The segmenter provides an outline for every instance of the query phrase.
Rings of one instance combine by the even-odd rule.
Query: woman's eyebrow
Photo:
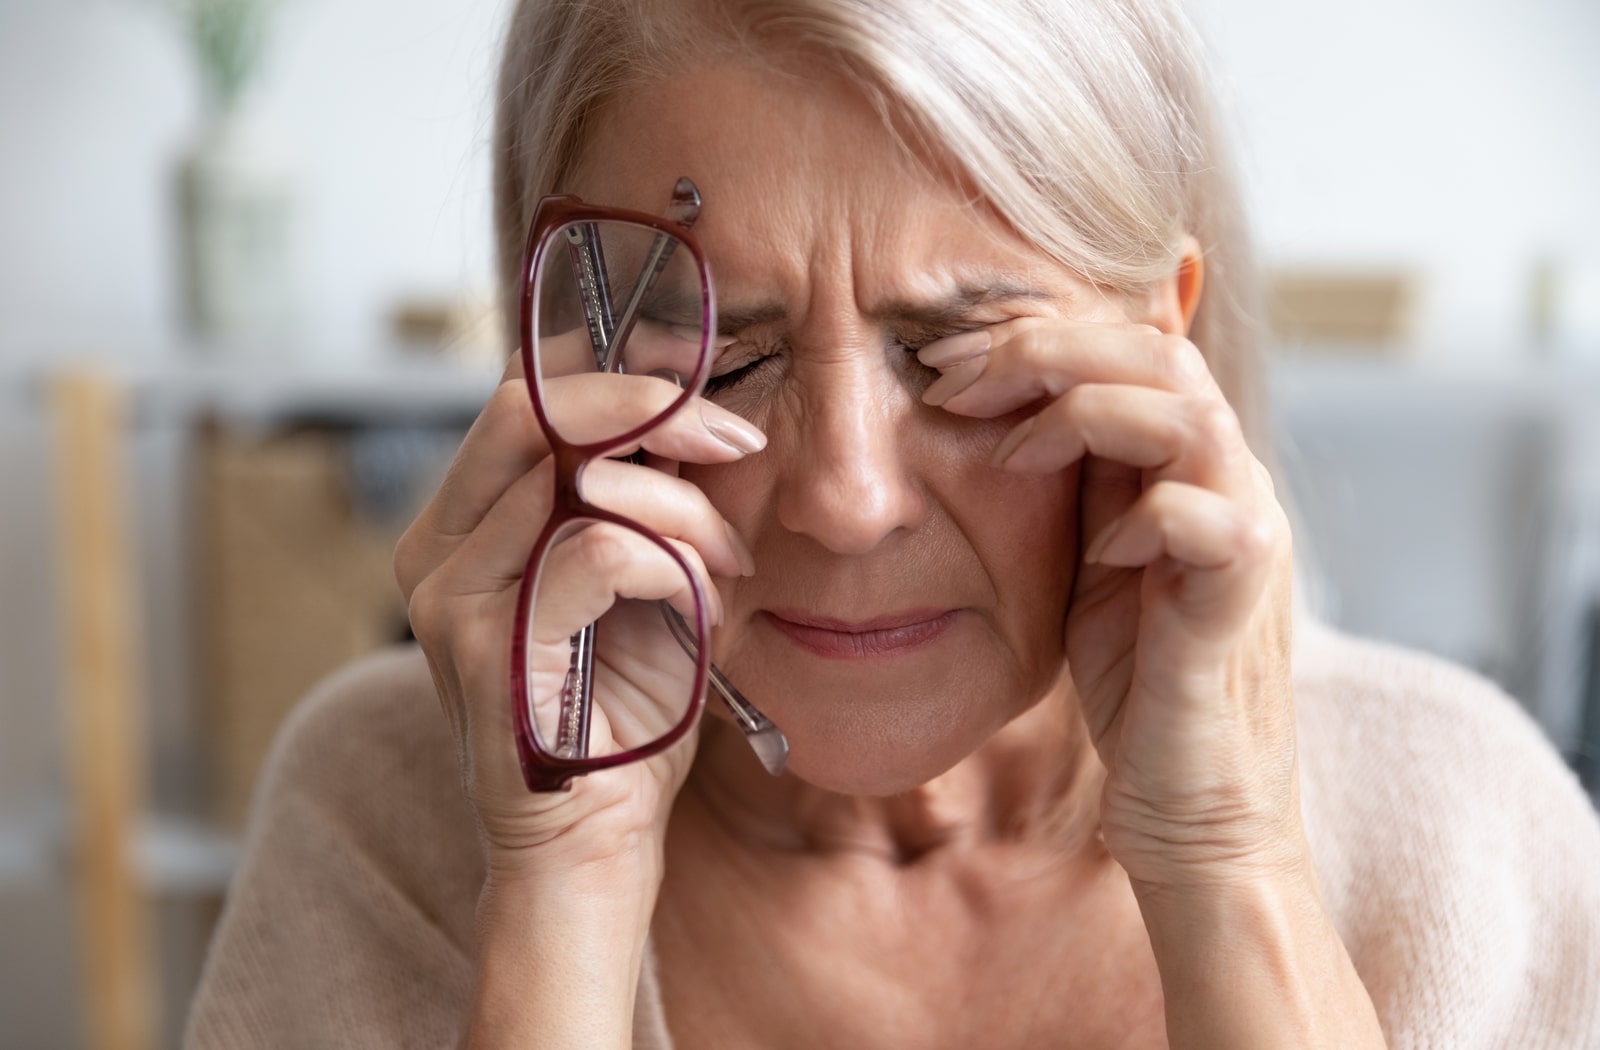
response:
[[[1038,288],[1027,283],[1001,280],[980,285],[963,285],[948,293],[921,299],[888,299],[873,305],[866,313],[871,319],[891,323],[913,323],[931,326],[954,324],[968,319],[981,306],[1024,300],[1054,303],[1066,302],[1068,296]],[[779,303],[754,303],[749,305],[737,304],[718,308],[718,329],[721,334],[735,334],[750,328],[782,321],[787,318],[787,308]]]
[[[1026,282],[1002,279],[981,284],[963,285],[948,293],[925,299],[890,299],[874,306],[867,314],[874,319],[892,323],[918,323],[932,325],[959,323],[970,318],[974,311],[983,306],[1020,301],[1031,301],[1057,303],[1064,301],[1065,296],[1036,287]]]

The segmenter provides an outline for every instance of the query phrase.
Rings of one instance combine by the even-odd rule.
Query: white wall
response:
[[[297,247],[305,348],[323,354],[364,354],[380,339],[382,315],[395,294],[485,287],[490,279],[486,153],[493,75],[504,0],[288,0],[256,103],[273,125],[299,176]],[[0,365],[68,351],[150,354],[169,345],[179,309],[173,168],[201,122],[197,82],[183,37],[164,0],[0,0],[0,216]]]
[[[1600,263],[1600,3],[1583,0],[1187,0],[1219,58],[1241,130],[1241,146],[1261,241],[1268,257],[1298,261],[1394,261],[1419,265],[1429,274],[1422,338],[1431,350],[1479,356],[1503,354],[1525,339],[1530,266],[1542,254]]]

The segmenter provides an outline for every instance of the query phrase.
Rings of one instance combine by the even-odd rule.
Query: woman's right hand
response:
[[[694,736],[647,760],[577,778],[569,791],[530,793],[522,778],[515,749],[509,669],[515,604],[527,559],[550,513],[554,491],[553,458],[532,410],[519,357],[515,357],[465,439],[437,493],[398,543],[394,568],[457,746],[464,789],[478,821],[491,882],[544,876],[632,858],[656,872],[667,816],[692,759]],[[641,439],[652,467],[608,459],[591,461],[582,477],[586,499],[652,529],[676,546],[699,575],[716,620],[721,604],[710,576],[733,577],[752,572],[749,553],[739,537],[697,488],[675,476],[677,462],[727,463],[760,449],[766,439],[750,423],[698,397]],[[561,544],[567,556],[548,562],[541,591],[590,608],[604,608],[614,595],[640,597],[667,558],[641,538],[609,526],[592,526]],[[547,398],[558,429],[576,440],[631,429],[660,412],[680,393],[674,384],[648,376],[577,374],[547,379]],[[595,734],[607,733],[603,717],[596,717]],[[596,740],[595,753],[608,751],[609,740]]]

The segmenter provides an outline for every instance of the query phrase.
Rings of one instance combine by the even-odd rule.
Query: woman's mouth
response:
[[[810,614],[797,610],[766,610],[762,613],[770,624],[800,647],[821,657],[835,659],[861,659],[902,655],[930,644],[952,627],[958,610],[920,609],[879,616],[864,621],[848,621]]]

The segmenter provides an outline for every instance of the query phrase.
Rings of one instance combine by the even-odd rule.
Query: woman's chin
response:
[[[813,786],[836,793],[863,796],[886,796],[908,791],[933,780],[972,754],[1016,712],[983,711],[967,703],[937,712],[924,700],[903,707],[892,703],[843,707],[831,710],[814,702],[793,713],[780,710],[770,716],[786,734],[790,749],[786,771]]]
[[[891,660],[821,660],[786,643],[752,648],[717,660],[753,704],[784,732],[789,744],[788,772],[816,787],[845,794],[879,797],[907,791],[933,780],[969,756],[1005,724],[1028,707],[1054,675],[1020,674],[1016,663],[968,628],[937,647]]]

